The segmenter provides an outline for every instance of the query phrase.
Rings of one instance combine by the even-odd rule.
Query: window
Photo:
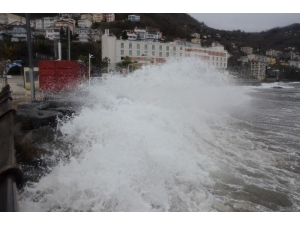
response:
[[[162,50],[162,46],[160,44],[159,48],[160,52]]]
[[[137,56],[140,56],[140,51],[137,51]]]
[[[160,57],[159,62],[160,63],[162,63],[162,59]]]
[[[159,52],[159,57],[162,57],[162,52]]]
[[[226,63],[224,63],[224,67],[226,68]]]
[[[218,62],[217,61],[216,66],[218,66]]]
[[[180,47],[180,50],[182,50],[182,47]]]
[[[222,62],[222,58],[220,58],[221,63]]]
[[[147,49],[147,45],[145,45],[145,50],[148,50]],[[147,51],[145,51],[145,52],[146,52]]]
[[[129,55],[132,56],[132,50],[129,50]]]
[[[121,55],[124,55],[124,50],[121,50]]]
[[[152,50],[152,55],[155,56],[155,52],[153,51]]]
[[[214,57],[212,57],[213,62],[214,61]]]
[[[167,52],[166,55],[166,57],[169,57],[169,52]]]
[[[137,49],[140,49],[140,44],[137,44]]]
[[[152,45],[152,50],[155,50],[155,45]]]
[[[169,51],[169,46],[166,46],[166,51]]]
[[[124,48],[124,43],[121,43],[121,48]]]
[[[173,47],[173,51],[176,51],[176,47]]]
[[[216,57],[216,61],[218,61],[218,57]]]
[[[132,43],[129,43],[129,49],[132,49]]]

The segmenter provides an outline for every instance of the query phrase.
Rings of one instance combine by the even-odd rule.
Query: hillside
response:
[[[136,27],[144,28],[146,26],[160,29],[163,33],[165,41],[171,41],[175,38],[183,38],[191,41],[191,33],[200,33],[203,46],[210,46],[213,41],[219,41],[230,53],[235,54],[236,50],[232,48],[232,43],[239,48],[243,46],[250,46],[255,49],[260,49],[262,53],[270,49],[274,49],[283,51],[285,48],[294,47],[298,50],[300,49],[300,23],[296,23],[285,27],[278,27],[262,32],[245,32],[241,30],[228,31],[211,28],[207,26],[202,22],[197,21],[196,19],[189,15],[184,13],[115,13],[116,22],[94,24],[92,28],[109,29],[111,33],[112,33],[118,37],[121,36],[122,30],[134,29]],[[45,14],[41,13],[32,13],[30,15],[31,19],[36,19],[48,16],[55,16],[59,13],[49,13]],[[140,15],[142,21],[136,22],[127,21],[128,15]],[[17,15],[25,16],[25,14],[19,14]],[[209,36],[205,39],[203,36]]]

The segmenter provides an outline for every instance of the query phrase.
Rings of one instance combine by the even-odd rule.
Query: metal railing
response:
[[[20,167],[17,163],[15,154],[14,141],[14,128],[15,110],[11,108],[11,103],[12,99],[9,85],[5,85],[0,93],[0,147],[1,145],[0,152],[0,209],[1,212],[12,212],[19,211],[18,203],[17,198],[18,193],[16,184],[21,181],[23,173]]]

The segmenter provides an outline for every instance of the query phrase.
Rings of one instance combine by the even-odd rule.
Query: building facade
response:
[[[107,13],[106,12],[105,17],[106,22],[111,22],[115,21],[115,14],[113,13]]]
[[[98,23],[105,22],[105,17],[104,13],[94,13],[93,16],[93,21],[94,23]]]
[[[140,21],[140,16],[136,15],[129,15],[128,17],[128,21],[131,21],[136,22]]]
[[[107,57],[110,59],[110,67],[109,69],[113,70],[116,68],[116,64],[122,61],[124,57],[128,56],[134,61],[141,63],[146,64],[152,61],[157,64],[161,63],[165,63],[168,58],[174,58],[179,59],[185,57],[197,57],[206,61],[210,65],[217,68],[222,69],[227,68],[228,52],[221,46],[214,47],[208,48],[203,48],[199,45],[194,44],[190,42],[175,40],[174,42],[166,43],[155,42],[139,41],[134,41],[118,39],[115,36],[111,35],[107,32],[102,36],[102,58]]]
[[[256,61],[251,61],[250,66],[251,64],[251,75],[255,77],[256,78],[261,81],[265,79],[266,75],[267,62],[266,64],[266,62]]]
[[[247,54],[252,54],[253,52],[253,48],[252,47],[244,46],[245,47],[241,47],[241,51]]]
[[[0,13],[0,24],[4,24],[6,25],[10,24],[14,22],[19,22],[23,24],[26,24],[26,18],[24,17],[9,13]]]

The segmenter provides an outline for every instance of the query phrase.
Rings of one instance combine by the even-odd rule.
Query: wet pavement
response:
[[[10,86],[10,88],[13,100],[12,103],[12,108],[15,109],[16,109],[18,104],[21,103],[30,103],[31,101],[31,91],[24,88],[24,78],[21,76],[8,76],[7,81],[7,82]],[[0,84],[0,85],[1,90],[4,85],[4,78],[0,78],[1,79]],[[40,92],[36,91],[36,99],[39,98],[39,93]]]

